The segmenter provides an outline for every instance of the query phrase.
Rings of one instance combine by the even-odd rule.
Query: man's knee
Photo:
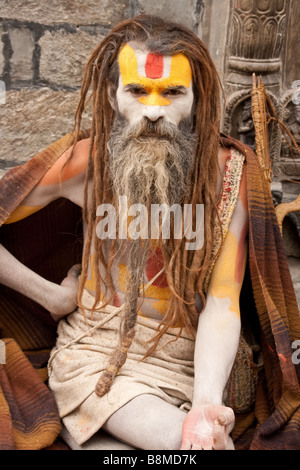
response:
[[[147,450],[177,450],[181,448],[182,428],[186,413],[156,397],[156,396],[145,394],[135,398],[125,405],[112,415],[104,425],[103,429],[116,437],[129,443],[135,447]]]
[[[165,438],[162,439],[162,448],[156,450],[178,450],[181,448],[182,438],[182,425],[178,426],[170,426],[165,435]]]

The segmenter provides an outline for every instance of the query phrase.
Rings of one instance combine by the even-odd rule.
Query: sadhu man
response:
[[[78,444],[84,443],[101,428],[122,441],[140,449],[234,449],[230,434],[235,424],[235,413],[230,401],[228,383],[240,342],[241,325],[239,299],[246,265],[248,221],[245,155],[236,148],[220,144],[220,84],[216,70],[204,45],[194,34],[182,27],[150,16],[141,16],[118,25],[92,53],[85,70],[81,98],[76,115],[78,128],[92,87],[93,112],[89,138],[76,140],[46,173],[18,208],[20,218],[38,210],[61,196],[83,208],[85,244],[81,266],[74,266],[60,285],[49,282],[23,266],[2,247],[1,282],[26,295],[42,305],[59,321],[57,343],[51,354],[49,365],[49,383],[65,426]],[[187,244],[193,240],[183,228],[176,237],[171,225],[170,236],[162,237],[162,220],[156,227],[158,236],[151,238],[150,227],[154,207],[172,208],[182,208],[182,225],[188,218],[183,209],[188,206],[191,226],[205,229],[203,239],[197,247]],[[139,218],[133,218],[132,207],[139,207]],[[203,221],[199,216],[198,207],[203,207]]]

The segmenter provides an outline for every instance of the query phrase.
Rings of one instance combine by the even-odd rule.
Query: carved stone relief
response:
[[[293,136],[297,144],[300,145],[300,91],[298,100],[292,99],[295,95],[295,89],[284,91],[283,86],[284,67],[288,65],[284,63],[286,38],[289,32],[287,28],[294,0],[232,0],[227,42],[224,76],[224,83],[226,98],[226,105],[223,120],[223,132],[231,135],[255,149],[255,138],[250,105],[251,101],[252,75],[261,76],[266,90],[270,97],[278,118],[285,124]],[[299,185],[294,182],[300,179],[300,157],[295,151],[291,150],[282,136],[279,126],[272,122],[268,127],[269,135],[269,147],[272,166],[272,179],[276,186],[276,203],[294,201],[299,193]],[[295,228],[299,239],[300,213],[291,214],[286,222]]]
[[[286,0],[240,0],[236,5],[233,15],[233,28],[230,54],[235,57],[241,57],[251,59],[279,59],[281,52],[283,43],[284,33],[286,26],[286,10],[287,4]]]
[[[227,79],[228,85],[244,86],[251,85],[251,74],[264,75],[264,84],[278,92],[280,87],[281,77],[280,73],[282,62],[281,58],[287,24],[287,17],[289,0],[237,0],[232,3],[232,17],[230,27],[231,33],[229,37],[228,56],[228,70]]]
[[[223,126],[224,132],[235,136],[255,149],[255,143],[253,125],[251,121],[250,104],[252,84],[252,74],[262,75],[264,85],[270,96],[277,115],[282,120],[282,107],[280,96],[282,89],[282,57],[285,40],[290,0],[232,0],[232,7],[227,49],[227,57],[225,75],[225,87],[227,100]],[[281,139],[278,127],[272,124],[269,128],[270,146],[270,158],[274,163],[280,161]]]
[[[300,146],[300,102],[293,100],[294,94],[294,90],[288,90],[285,94],[282,100],[283,106],[283,120],[288,129],[291,133],[297,145]],[[299,154],[289,147],[285,141],[283,141],[281,156],[282,160],[293,159],[297,160],[297,163],[300,163],[300,158]]]

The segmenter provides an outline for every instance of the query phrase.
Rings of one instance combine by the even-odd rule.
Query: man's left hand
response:
[[[187,416],[183,425],[181,450],[224,450],[233,447],[231,439],[229,435],[234,426],[235,418],[233,410],[231,408],[220,405],[210,404],[197,407],[193,407]]]

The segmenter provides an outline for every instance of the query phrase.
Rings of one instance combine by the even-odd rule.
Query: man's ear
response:
[[[117,89],[116,88],[111,82],[107,82],[107,87],[108,99],[113,110],[116,111],[117,107],[116,97],[116,93]]]

